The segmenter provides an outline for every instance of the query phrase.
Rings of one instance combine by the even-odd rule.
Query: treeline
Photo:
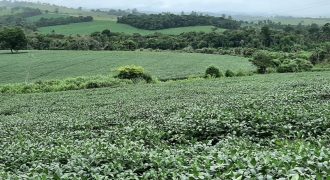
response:
[[[18,13],[14,15],[18,16],[23,17],[23,18],[35,16],[40,15],[42,14],[41,10],[36,8],[22,7],[14,7],[16,8],[12,8],[11,11],[14,12],[18,12]]]
[[[84,17],[82,16],[76,17],[70,16],[68,17],[50,18],[42,18],[36,22],[35,23],[36,26],[39,27],[53,26],[58,25],[64,25],[74,23],[89,22],[93,21],[93,17],[92,16],[88,16]]]
[[[105,13],[109,15],[120,16],[126,16],[130,14],[138,15],[141,14],[143,14],[138,11],[138,10],[134,8],[135,9],[128,9],[124,10],[118,9],[112,9],[105,11],[107,10],[93,9],[90,11],[94,12],[100,12]]]
[[[241,23],[237,21],[220,17],[207,16],[194,14],[187,15],[181,14],[183,15],[178,15],[167,13],[163,14],[146,14],[138,15],[130,14],[122,17],[118,17],[118,23],[127,24],[137,28],[151,30],[157,30],[171,28],[191,26],[204,26],[209,25],[221,28],[230,29],[237,29],[240,27]]]

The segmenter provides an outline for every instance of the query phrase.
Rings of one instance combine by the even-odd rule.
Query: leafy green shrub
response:
[[[214,78],[222,77],[223,75],[217,67],[213,66],[209,66],[206,70],[205,75],[205,77],[216,77]]]
[[[152,82],[152,78],[150,74],[145,73],[144,68],[140,66],[130,65],[131,66],[126,66],[118,68],[119,74],[116,76],[120,79],[128,79],[133,80],[142,79],[149,83]]]
[[[235,73],[233,71],[229,70],[227,70],[225,74],[226,77],[234,77],[235,75]]]
[[[285,60],[287,61],[282,62],[278,68],[277,69],[278,72],[281,73],[294,72],[298,72],[298,65],[295,61],[289,60]]]
[[[122,80],[114,79],[113,77],[105,76],[93,76],[91,77],[83,77],[73,78],[61,80],[39,81],[35,82],[36,83],[24,84],[9,84],[0,86],[0,93],[21,94],[29,93],[52,92],[64,91],[84,89],[88,89],[106,87],[114,87],[118,86],[122,84],[128,84],[133,82],[129,80]]]
[[[289,59],[285,59],[277,68],[277,72],[281,73],[298,72],[308,71],[312,70],[313,66],[312,63],[304,59],[297,59],[293,60]]]
[[[296,59],[295,61],[297,62],[299,71],[311,71],[313,67],[313,65],[310,61],[303,59]]]

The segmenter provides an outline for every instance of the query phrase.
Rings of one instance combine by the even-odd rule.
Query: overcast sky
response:
[[[253,15],[258,14],[281,15],[306,16],[330,16],[330,0],[30,0],[28,1],[41,2],[47,2],[53,4],[58,4],[73,7],[96,8],[121,8],[119,9],[135,8],[146,11],[176,12],[185,11],[215,12],[219,13],[223,12],[244,13],[252,14]]]

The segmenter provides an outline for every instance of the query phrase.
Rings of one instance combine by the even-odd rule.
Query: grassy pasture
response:
[[[330,157],[329,137],[330,117],[330,76],[329,72],[259,75],[249,77],[171,82],[147,85],[143,84],[126,86],[117,88],[20,95],[0,96],[0,163],[0,179],[24,179],[28,177],[34,179],[190,179],[328,179],[330,172],[328,164]]]
[[[98,20],[92,21],[94,22],[77,23],[66,25],[62,25],[45,27],[39,28],[39,32],[46,34],[52,33],[53,29],[57,34],[72,35],[78,35],[76,34],[84,35],[88,35],[92,33],[93,32],[99,31],[99,32],[105,29],[109,29],[113,32],[121,32],[129,34],[138,33],[142,34],[143,35],[154,34],[152,33],[158,32],[166,34],[175,34],[173,35],[179,34],[185,32],[197,31],[198,33],[199,31],[206,32],[211,32],[212,30],[212,26],[199,26],[189,27],[173,28],[162,30],[154,30],[156,31],[139,29],[128,25],[123,24],[119,24],[115,21]],[[224,31],[223,29],[219,29],[218,31]]]
[[[0,83],[5,84],[5,83],[28,82],[39,80],[56,79],[62,79],[70,77],[97,75],[107,75],[114,72],[112,71],[121,66],[134,64],[143,66],[149,72],[156,77],[161,78],[173,78],[194,75],[202,75],[209,65],[217,65],[223,72],[227,69],[235,71],[243,70],[244,71],[250,71],[254,69],[247,59],[238,57],[200,54],[193,54],[169,52],[108,52],[104,51],[100,52],[90,51],[28,51],[28,53],[16,54],[12,55],[5,51],[0,51]]]

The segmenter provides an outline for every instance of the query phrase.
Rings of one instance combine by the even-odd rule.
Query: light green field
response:
[[[45,34],[50,33],[54,30],[57,34],[71,35],[82,34],[80,35],[85,35],[90,34],[97,31],[101,31],[105,29],[109,29],[113,32],[122,32],[130,34],[137,33],[139,33],[143,35],[152,34],[156,32],[158,32],[166,34],[179,34],[185,32],[197,31],[198,33],[199,31],[206,32],[211,32],[212,30],[212,26],[197,26],[191,27],[173,28],[162,30],[153,31],[149,30],[144,30],[133,27],[128,25],[122,24],[116,23],[118,22],[113,21],[95,20],[97,21],[82,23],[77,23],[66,25],[52,26],[39,28],[39,31]],[[224,31],[224,29],[220,29],[217,31]]]
[[[91,51],[29,51],[28,53],[16,54],[6,54],[7,51],[0,51],[0,83],[32,82],[37,80],[56,79],[61,79],[71,77],[95,75],[106,75],[111,73],[120,66],[129,65],[139,65],[144,67],[152,75],[159,78],[174,78],[195,75],[201,75],[209,65],[216,65],[223,71],[229,69],[235,71],[243,70],[244,71],[250,71],[254,69],[247,59],[238,57],[200,54],[194,54],[167,52],[109,52],[103,51],[99,52]]]

